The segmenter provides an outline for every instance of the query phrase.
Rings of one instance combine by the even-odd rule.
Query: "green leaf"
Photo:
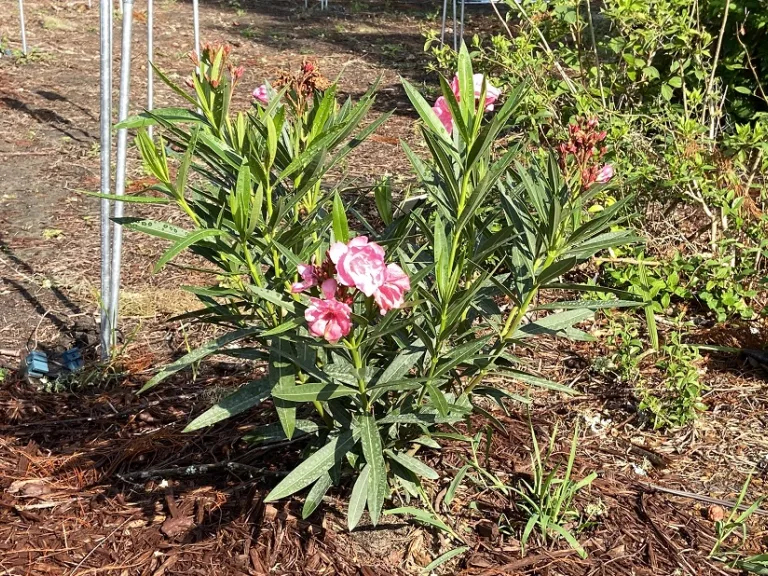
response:
[[[375,386],[383,385],[389,382],[402,379],[424,355],[426,349],[419,347],[410,347],[403,350],[388,364],[386,368],[374,381]]]
[[[265,502],[272,502],[289,496],[311,484],[325,473],[337,462],[341,461],[348,451],[352,449],[358,440],[352,430],[348,430],[331,438],[328,443],[301,463],[267,495]]]
[[[539,335],[557,335],[561,332],[577,323],[593,317],[593,311],[587,309],[579,308],[572,310],[568,310],[546,316],[543,318],[520,327],[512,336],[513,339],[522,339]]]
[[[276,291],[256,286],[252,284],[248,284],[247,290],[262,299],[273,304],[290,313],[295,314],[296,312],[295,302],[286,300]]]
[[[351,532],[357,526],[363,514],[366,505],[369,482],[369,473],[371,466],[367,463],[360,473],[354,485],[350,498],[347,518],[348,524],[348,528]]]
[[[344,206],[340,196],[337,191],[334,195],[332,212],[333,222],[333,228],[334,238],[336,242],[340,242],[347,243],[349,240],[349,230],[347,218]]]
[[[389,226],[392,223],[393,213],[392,190],[388,180],[384,180],[374,188],[374,197],[378,212],[385,225]]]
[[[291,439],[295,430],[296,418],[296,406],[291,402],[281,398],[277,394],[283,393],[287,394],[296,387],[296,370],[294,364],[283,357],[280,352],[284,350],[291,351],[290,343],[279,338],[275,338],[270,348],[269,379],[271,384],[273,400],[280,422],[287,438]]]
[[[444,553],[439,556],[432,562],[425,567],[424,571],[428,573],[455,557],[465,553],[469,550],[469,546],[462,546]]]
[[[378,523],[387,490],[387,474],[380,434],[374,416],[367,414],[360,417],[360,427],[361,441],[364,457],[370,467],[368,488],[368,507],[372,522],[374,526]]]
[[[499,373],[518,381],[571,395],[578,395],[578,392],[562,384],[515,369],[504,369],[499,371]]]
[[[129,117],[114,126],[114,130],[127,129],[134,129],[149,126],[157,125],[160,119],[174,124],[187,123],[205,123],[206,121],[203,116],[189,109],[172,108],[166,108],[156,109]]]
[[[358,390],[353,388],[338,384],[310,383],[308,384],[296,385],[281,389],[277,389],[272,392],[272,397],[293,402],[326,401],[346,396],[352,396],[358,394]]]
[[[440,415],[441,416],[447,416],[449,408],[448,403],[442,391],[436,386],[435,382],[430,380],[425,385],[427,389],[430,399]]]
[[[220,421],[241,413],[259,404],[269,397],[271,385],[267,379],[259,379],[248,383],[210,408],[191,422],[182,432],[191,432],[212,425]]]
[[[154,272],[158,272],[171,260],[187,247],[191,246],[208,237],[225,235],[227,233],[222,230],[207,228],[192,232],[179,241],[166,251],[158,261],[154,268]]]
[[[191,365],[216,352],[226,345],[256,334],[261,330],[257,327],[249,327],[230,332],[210,341],[198,348],[187,354],[178,360],[166,366],[156,375],[145,384],[139,391],[140,394],[157,385],[171,375]]]
[[[447,131],[431,107],[416,88],[409,83],[408,81],[401,77],[401,82],[409,99],[423,122],[428,126],[431,131],[441,137],[442,140],[450,142],[450,137]]]
[[[267,444],[287,440],[281,423],[277,422],[267,425],[258,427],[252,430],[241,438],[246,442],[253,444]],[[300,436],[316,434],[320,431],[320,426],[314,421],[303,419],[297,419],[295,425],[294,438]]]
[[[187,230],[165,222],[132,217],[125,217],[123,218],[113,218],[113,221],[121,225],[128,230],[140,232],[163,239],[176,242],[181,240],[189,234]]]
[[[419,477],[424,477],[433,480],[439,479],[439,474],[433,469],[416,458],[404,452],[395,452],[388,449],[384,451],[388,456],[406,468],[412,471]]]
[[[317,480],[308,493],[302,509],[302,518],[305,519],[309,517],[317,508],[322,502],[324,496],[332,485],[333,481],[329,473],[327,471]]]
[[[448,525],[436,516],[424,510],[412,507],[398,507],[400,508],[391,509],[384,511],[384,515],[407,515],[411,516],[416,520],[422,523],[436,527],[450,534],[453,532]]]
[[[465,476],[469,469],[469,465],[464,465],[457,473],[451,482],[447,491],[444,497],[444,503],[449,506],[453,500],[453,499],[458,488],[461,484]]]

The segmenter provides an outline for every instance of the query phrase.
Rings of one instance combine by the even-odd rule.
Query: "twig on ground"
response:
[[[134,472],[123,474],[116,474],[116,477],[125,482],[133,484],[137,480],[147,480],[155,478],[180,477],[191,477],[204,475],[213,471],[224,470],[235,472],[247,473],[252,475],[271,476],[280,476],[286,474],[286,472],[269,470],[265,468],[256,467],[232,461],[224,461],[215,463],[173,467],[160,469],[153,469]]]
[[[717,505],[731,509],[735,508],[741,511],[746,511],[750,507],[746,505],[741,505],[737,506],[736,502],[714,498],[690,492],[667,488],[649,483],[638,483],[638,486],[643,489],[646,493],[664,493],[680,497],[687,498],[703,502],[709,504]],[[768,511],[758,508],[754,510],[754,514],[764,516],[768,516]]]

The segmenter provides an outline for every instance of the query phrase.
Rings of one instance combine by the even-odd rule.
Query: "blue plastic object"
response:
[[[43,352],[39,351],[33,351],[27,355],[25,359],[25,370],[28,376],[35,378],[41,378],[49,373],[49,367],[47,355]]]
[[[83,368],[84,362],[80,352],[78,348],[73,348],[64,352],[61,358],[61,362],[65,369],[71,372],[77,371]]]

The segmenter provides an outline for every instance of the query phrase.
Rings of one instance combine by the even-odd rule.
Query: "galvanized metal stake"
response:
[[[457,41],[457,7],[456,0],[452,0],[453,14],[453,37],[454,41],[453,42],[454,51],[458,50]]]
[[[120,84],[119,107],[118,117],[120,122],[128,117],[130,89],[133,0],[123,0],[123,17]],[[112,340],[115,344],[119,302],[120,274],[121,268],[122,226],[115,222],[113,236],[110,305]],[[127,147],[127,129],[122,128],[118,131],[117,142],[117,154],[115,188],[115,195],[122,196],[125,192],[126,161]],[[124,209],[123,201],[115,201],[114,219],[122,218]]]
[[[23,0],[19,0],[19,12],[21,33],[22,45],[22,52],[24,56],[28,55],[27,41],[26,36],[25,24],[24,11]]]
[[[112,0],[100,0],[100,177],[101,181],[100,190],[101,194],[109,194],[111,181],[112,117],[112,108],[111,87],[112,81],[111,40],[111,24]],[[111,201],[103,197],[100,202],[101,246],[101,290],[100,335],[101,357],[103,361],[109,358],[111,340],[110,287],[111,256],[110,229]]]
[[[153,58],[153,0],[147,0],[147,87],[147,110],[153,110],[153,75],[154,71],[152,66]],[[148,126],[148,134],[151,140],[153,137],[153,126]]]
[[[200,60],[200,38],[199,15],[199,11],[198,0],[193,0],[193,16],[194,38],[195,47],[194,50],[199,63]]]
[[[447,11],[448,0],[443,0],[442,22],[441,29],[441,45],[444,44],[445,40],[446,25]]]

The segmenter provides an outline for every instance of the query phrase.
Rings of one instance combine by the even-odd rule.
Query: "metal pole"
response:
[[[193,0],[193,16],[194,38],[195,47],[194,50],[196,55],[199,63],[200,57],[200,34],[199,17],[199,13],[198,0]]]
[[[110,65],[109,82],[110,114],[110,123],[112,120],[113,86],[113,65],[114,61],[113,56],[113,34],[114,26],[113,22],[114,16],[114,0],[108,0],[109,8],[108,42],[109,44],[108,49],[109,67]],[[111,147],[111,141],[110,143],[110,149]]]
[[[119,121],[125,120],[128,115],[130,88],[132,23],[133,9],[133,0],[123,0],[123,18],[121,60],[119,105]],[[113,235],[110,304],[111,323],[113,344],[115,340],[119,307],[119,296],[121,261],[122,235],[122,226],[115,222]],[[125,188],[127,141],[127,129],[122,128],[118,131],[117,144],[117,156],[115,186],[115,195],[124,196]],[[123,202],[115,201],[114,219],[123,217]]]
[[[447,7],[448,0],[443,0],[442,24],[441,27],[441,45],[444,44],[446,29]]]
[[[463,43],[464,39],[464,29],[465,7],[465,0],[461,0],[460,22],[459,31],[459,35],[460,43]]]
[[[147,110],[153,110],[153,73],[154,71],[152,66],[153,58],[153,0],[147,0],[147,58],[148,62],[147,69]],[[148,126],[148,134],[151,140],[153,137],[153,126]]]
[[[111,22],[112,0],[100,0],[100,175],[101,181],[100,190],[102,194],[110,194],[111,150],[112,146],[111,129],[111,86],[112,66],[110,45],[111,39]],[[110,223],[111,201],[103,197],[100,204],[101,244],[101,314],[100,333],[101,357],[103,361],[109,358],[111,337],[110,290],[111,251],[110,246]]]
[[[452,0],[453,12],[453,43],[454,51],[458,51],[457,38],[457,7],[456,0]]]
[[[22,51],[24,56],[28,55],[27,41],[26,36],[25,24],[24,11],[23,0],[19,0],[19,12],[21,33],[22,45]]]

